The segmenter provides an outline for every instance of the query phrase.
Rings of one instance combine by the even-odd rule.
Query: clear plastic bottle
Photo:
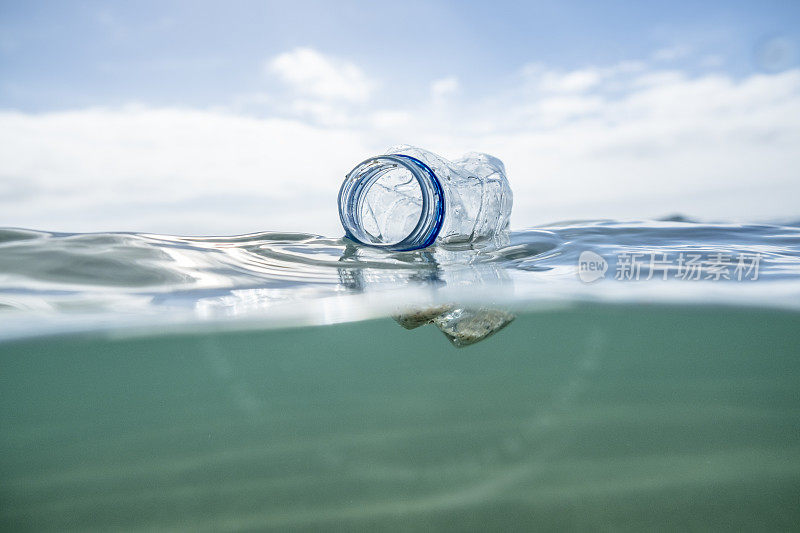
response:
[[[437,243],[470,242],[495,236],[507,229],[512,206],[512,193],[506,177],[503,163],[495,157],[480,153],[470,153],[452,162],[425,150],[409,146],[398,146],[390,149],[386,154],[370,158],[357,165],[346,177],[339,192],[338,203],[340,218],[348,238],[361,244],[399,251],[421,249]]]

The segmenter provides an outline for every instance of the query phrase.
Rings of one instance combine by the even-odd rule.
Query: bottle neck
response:
[[[361,244],[393,250],[403,251],[426,248],[434,243],[444,223],[445,197],[441,182],[429,166],[417,158],[401,154],[389,154],[368,159],[356,166],[347,176],[339,192],[338,203],[340,218],[347,237]],[[418,184],[418,192],[415,187],[412,196],[400,189]],[[403,217],[396,216],[397,205],[404,205]],[[417,208],[419,212],[419,219],[414,220]],[[376,194],[381,194],[379,202],[375,200]]]

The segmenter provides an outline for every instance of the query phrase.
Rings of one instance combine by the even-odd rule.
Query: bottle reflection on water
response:
[[[434,293],[442,288],[470,290],[477,287],[508,288],[513,283],[504,267],[495,262],[475,260],[492,247],[477,251],[471,247],[460,249],[440,247],[417,251],[391,254],[351,243],[346,245],[340,260],[339,277],[341,285],[350,291],[363,292],[384,290],[388,292],[398,287],[431,289],[434,301],[442,300]],[[398,309],[393,318],[406,329],[432,324],[441,330],[452,344],[457,347],[467,346],[483,340],[504,328],[514,320],[515,315],[497,306],[462,305],[455,302],[422,304]],[[382,255],[383,262],[369,259],[373,255]]]
[[[452,162],[428,151],[408,146],[399,146],[390,149],[387,154],[370,158],[357,165],[346,177],[339,192],[338,203],[340,218],[348,238],[363,245],[398,251],[423,249],[435,244],[446,244],[477,241],[496,236],[507,230],[512,206],[512,193],[506,177],[505,168],[500,160],[487,154],[472,153]]]

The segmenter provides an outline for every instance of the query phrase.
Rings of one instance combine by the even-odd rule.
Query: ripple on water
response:
[[[331,238],[305,233],[265,232],[223,237],[194,237],[125,233],[65,234],[14,228],[0,229],[0,305],[6,321],[17,312],[17,324],[29,323],[33,312],[46,330],[47,320],[79,312],[108,319],[121,312],[159,317],[179,309],[191,316],[221,309],[229,315],[247,315],[280,303],[317,301],[321,298],[388,293],[376,300],[400,305],[421,290],[432,294],[447,293],[447,298],[478,298],[504,294],[518,300],[559,299],[637,298],[645,301],[681,299],[703,302],[724,293],[729,300],[784,303],[800,301],[800,229],[797,225],[739,224],[703,224],[679,218],[657,221],[583,221],[554,224],[514,232],[490,242],[444,246],[409,252],[394,252],[358,246],[343,238]],[[637,282],[614,282],[615,258],[625,253],[678,255],[682,254],[759,254],[761,258],[758,284],[662,282],[660,276]],[[578,256],[588,249],[608,260],[609,271],[601,284],[582,284],[576,276]]]

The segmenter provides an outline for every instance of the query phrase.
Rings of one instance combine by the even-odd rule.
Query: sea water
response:
[[[0,529],[50,531],[389,530],[732,530],[791,530],[800,522],[800,231],[797,224],[739,226],[672,220],[652,222],[579,222],[534,228],[485,245],[400,253],[364,249],[344,240],[297,234],[257,234],[219,239],[126,234],[64,234],[8,229],[0,235]],[[405,315],[435,309],[508,313],[514,320],[474,344],[458,349],[433,323],[408,331],[396,322]],[[599,257],[607,269],[598,277],[586,274]]]

